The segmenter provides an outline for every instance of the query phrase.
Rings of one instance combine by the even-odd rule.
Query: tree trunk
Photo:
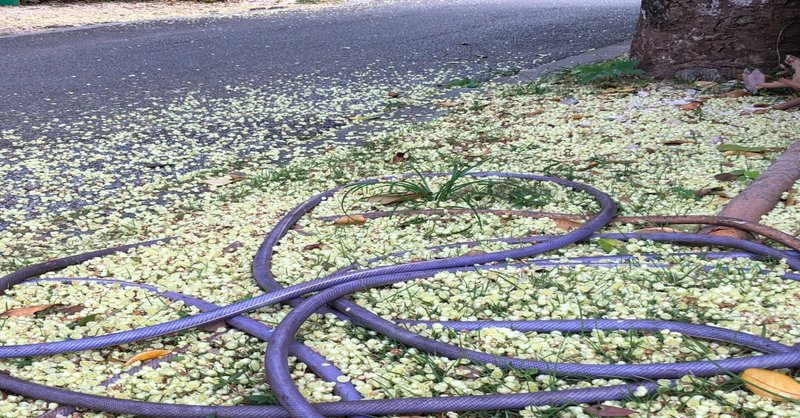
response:
[[[800,0],[642,0],[640,16],[631,49],[631,58],[641,60],[641,67],[658,78],[676,78],[688,80],[703,80],[730,79],[741,73],[744,68],[758,68],[766,73],[778,67],[787,54],[800,55]]]

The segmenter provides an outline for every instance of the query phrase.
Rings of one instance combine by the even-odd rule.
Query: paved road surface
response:
[[[514,68],[525,68],[630,39],[637,18],[638,0],[382,0],[308,11],[289,11],[274,14],[126,24],[0,38],[0,199],[0,207],[13,208],[34,217],[43,212],[81,208],[128,187],[148,184],[189,172],[215,167],[234,158],[268,154],[288,138],[308,138],[314,143],[321,134],[349,128],[353,115],[374,114],[391,108],[386,92],[396,90],[413,105],[419,98],[442,92],[442,84],[463,77],[484,80]],[[11,223],[0,218],[0,231]]]

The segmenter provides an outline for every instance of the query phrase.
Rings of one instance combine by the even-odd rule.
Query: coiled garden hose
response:
[[[224,320],[230,325],[268,343],[265,358],[266,376],[281,406],[217,406],[183,405],[128,400],[80,393],[29,382],[0,373],[0,389],[24,396],[78,408],[141,416],[174,417],[307,417],[414,414],[523,408],[533,406],[591,403],[623,399],[641,391],[651,393],[659,388],[658,379],[675,379],[686,375],[709,376],[738,372],[753,367],[773,369],[800,367],[800,347],[783,345],[766,338],[712,326],[665,321],[632,319],[577,319],[573,320],[441,322],[401,320],[390,322],[341,297],[373,287],[433,276],[440,272],[514,268],[532,265],[548,267],[585,265],[599,267],[615,267],[633,261],[628,256],[576,257],[571,259],[525,260],[594,237],[604,237],[622,240],[639,239],[678,244],[723,247],[740,251],[711,254],[715,257],[759,257],[785,260],[792,270],[800,273],[800,258],[796,252],[779,250],[765,245],[738,239],[683,233],[646,233],[596,234],[616,216],[616,205],[609,195],[589,186],[565,179],[527,174],[485,172],[469,174],[475,177],[496,177],[549,182],[589,194],[597,200],[601,210],[576,229],[563,235],[500,239],[504,242],[528,245],[508,250],[378,267],[345,268],[330,275],[285,288],[275,280],[270,271],[273,248],[297,221],[320,203],[345,187],[377,183],[386,179],[371,179],[332,189],[314,196],[285,215],[268,235],[255,255],[252,271],[256,281],[267,293],[222,307],[186,295],[159,291],[151,286],[105,279],[51,278],[37,280],[44,281],[86,282],[142,288],[171,300],[180,300],[203,311],[198,314],[151,326],[105,335],[72,340],[0,347],[0,358],[43,356],[113,346],[162,336]],[[435,355],[504,367],[535,369],[538,373],[576,377],[612,377],[638,381],[633,383],[593,388],[510,394],[370,400],[360,399],[360,395],[335,366],[314,351],[294,340],[294,335],[307,318],[319,311],[331,312],[410,347]],[[526,332],[584,332],[594,330],[634,330],[654,332],[667,329],[695,337],[739,345],[764,354],[713,361],[696,361],[667,364],[579,364],[546,362],[497,356],[463,348],[424,337],[398,325],[435,325],[455,330],[475,330],[488,327],[503,327]],[[311,404],[299,391],[291,378],[287,358],[290,354],[307,364],[312,371],[324,380],[336,383],[334,391],[343,401]],[[81,254],[30,266],[0,278],[0,289],[5,289],[47,273],[96,257],[165,241],[157,240]],[[242,314],[277,303],[289,303],[294,307],[274,329]],[[648,262],[660,262],[656,254],[645,257]],[[783,278],[797,280],[800,276],[788,272]],[[771,229],[774,236],[784,234]]]

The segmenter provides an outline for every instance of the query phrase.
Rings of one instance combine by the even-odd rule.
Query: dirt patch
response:
[[[315,3],[299,0],[233,0],[231,1],[209,3],[184,1],[149,1],[115,2],[59,3],[50,3],[38,5],[29,5],[18,7],[3,7],[0,16],[0,35],[39,31],[47,29],[80,26],[93,24],[202,17],[238,14],[262,14],[273,13],[288,9],[307,7],[318,7],[342,2],[338,0],[321,0]]]

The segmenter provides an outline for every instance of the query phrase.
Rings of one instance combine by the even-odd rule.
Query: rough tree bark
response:
[[[677,78],[689,80],[711,80],[723,78],[730,79],[741,73],[744,68],[758,68],[766,72],[778,67],[787,54],[800,55],[800,0],[642,0],[640,16],[631,49],[631,57],[641,61],[641,67],[658,78]]]

